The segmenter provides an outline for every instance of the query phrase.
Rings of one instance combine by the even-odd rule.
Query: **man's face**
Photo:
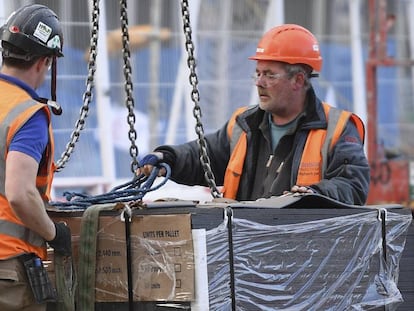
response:
[[[289,113],[292,100],[292,83],[286,72],[282,63],[273,61],[265,61],[259,60],[257,63],[255,75],[256,79],[255,83],[257,87],[259,99],[259,104],[260,108],[273,114],[282,116]]]

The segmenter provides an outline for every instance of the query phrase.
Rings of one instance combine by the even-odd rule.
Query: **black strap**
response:
[[[386,227],[386,211],[385,209],[381,209],[380,213],[380,217],[382,222],[382,245],[384,261],[387,262],[387,245],[386,234],[387,236]]]
[[[232,307],[232,311],[236,311],[236,302],[235,283],[235,279],[234,258],[234,247],[233,243],[232,226],[232,219],[233,213],[231,208],[227,207],[226,208],[225,212],[228,220],[227,224],[228,238],[229,260],[230,270],[230,287],[231,293]]]
[[[385,209],[381,209],[380,212],[380,217],[382,225],[382,243],[383,257],[386,264],[387,261],[387,252],[386,229],[386,211]],[[384,303],[383,309],[384,311],[388,310],[387,306]]]
[[[128,295],[129,311],[133,311],[133,291],[132,270],[132,262],[131,247],[130,228],[130,224],[131,218],[129,213],[125,210],[124,212],[125,226],[126,251],[127,269],[127,277]]]
[[[54,56],[52,57],[51,74],[51,97],[52,101],[56,101],[56,88],[57,64],[56,57]]]

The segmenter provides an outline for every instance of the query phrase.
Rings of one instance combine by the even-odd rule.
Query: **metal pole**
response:
[[[116,174],[115,173],[115,165],[112,130],[113,132],[111,117],[111,109],[109,93],[110,87],[109,76],[108,53],[105,35],[107,31],[106,24],[106,5],[105,0],[100,0],[100,12],[99,29],[101,36],[98,40],[98,46],[97,63],[95,76],[96,82],[95,86],[96,94],[97,116],[101,158],[101,168],[105,183],[114,183]],[[90,16],[92,16],[92,1],[89,5]]]
[[[191,97],[189,96],[191,89],[188,79],[187,57],[185,47],[185,40],[184,35],[180,35],[181,41],[182,53],[177,73],[177,77],[174,90],[173,101],[168,124],[167,135],[165,143],[168,144],[173,144],[176,142],[176,138],[178,123],[183,114],[182,111],[182,105],[184,101],[184,114],[186,125],[186,137],[188,141],[196,138],[196,134],[194,130],[195,122],[192,112],[192,106]],[[191,18],[191,23],[193,35],[194,35],[193,40],[195,46],[197,49],[197,29],[198,17],[201,1],[199,0],[189,1],[189,6]],[[198,53],[196,49],[194,53]]]
[[[271,0],[268,7],[266,19],[264,24],[263,27],[264,28],[263,33],[265,32],[271,28],[284,23],[284,0]],[[258,103],[258,98],[256,86],[253,86],[252,89],[250,99],[250,105],[254,105]],[[258,43],[259,39],[258,39],[256,43]]]
[[[411,17],[414,16],[414,1],[410,1],[408,5],[408,9],[406,11],[407,15],[408,29],[408,35],[409,45],[410,49],[409,56],[410,59],[414,59],[414,19]],[[414,89],[414,78],[413,80],[414,74],[414,66],[412,66],[411,71],[411,80],[413,81],[412,85],[412,89]],[[410,104],[414,105],[414,101]]]
[[[329,16],[327,12],[328,10],[328,5],[325,0],[314,0],[313,2],[312,11],[312,15],[313,33],[316,34],[322,34],[325,28],[326,22],[327,17]]]
[[[149,75],[150,85],[149,103],[148,107],[149,113],[149,127],[148,132],[150,136],[149,143],[149,149],[152,150],[158,145],[159,130],[158,126],[160,117],[159,87],[160,81],[160,60],[161,40],[151,40],[149,49],[150,53]],[[153,0],[151,3],[151,9],[150,14],[152,29],[152,34],[153,38],[159,38],[160,35],[162,4],[160,0]]]
[[[233,9],[232,8],[232,0],[222,1],[221,13],[220,24],[220,37],[218,53],[216,59],[218,60],[217,67],[217,74],[216,78],[220,81],[218,91],[215,96],[215,111],[222,111],[218,114],[214,114],[213,123],[215,128],[217,128],[226,122],[228,115],[228,111],[229,105],[223,105],[223,101],[228,103],[229,93],[229,58],[230,38],[229,30],[231,30],[232,16]]]
[[[368,121],[367,128],[367,132],[369,139],[367,142],[368,148],[368,158],[371,163],[377,160],[377,89],[377,85],[376,81],[377,77],[377,66],[376,62],[378,53],[377,48],[377,10],[378,12],[377,0],[369,0],[368,6],[369,8],[369,54],[366,66],[366,72],[367,104]]]
[[[360,10],[361,6],[361,0],[351,0],[350,5],[350,30],[351,36],[352,58],[352,82],[354,109],[355,113],[367,124],[367,115],[366,94],[365,89],[360,87],[361,85],[365,85],[363,61],[362,45],[361,40]],[[367,142],[369,138],[367,134]]]

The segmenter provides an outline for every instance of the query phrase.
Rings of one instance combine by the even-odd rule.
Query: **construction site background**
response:
[[[211,0],[207,1],[191,0],[189,4],[191,31],[194,47],[203,125],[206,134],[222,126],[237,107],[257,103],[254,83],[251,79],[255,64],[247,58],[253,54],[258,40],[267,29],[282,23],[294,23],[302,25],[312,31],[319,40],[324,61],[320,76],[312,81],[319,97],[331,104],[358,113],[368,126],[367,97],[376,91],[376,153],[374,161],[386,161],[396,159],[414,160],[414,140],[410,138],[414,133],[413,68],[409,62],[403,64],[379,63],[374,90],[367,86],[366,65],[370,58],[370,17],[379,16],[385,5],[387,17],[386,56],[397,61],[414,59],[414,0],[374,1],[377,5],[374,13],[369,0]],[[127,4],[131,74],[133,86],[133,99],[139,159],[158,145],[180,143],[196,138],[193,106],[185,46],[181,2],[177,0],[129,0]],[[119,0],[99,0],[100,11],[97,68],[94,78],[94,94],[84,128],[70,160],[62,171],[55,175],[54,195],[57,199],[68,189],[95,193],[105,191],[125,180],[132,178],[128,116],[126,106],[124,64]],[[63,115],[53,117],[56,143],[56,160],[65,149],[80,113],[88,74],[88,65],[94,4],[92,0],[53,0],[43,1],[3,0],[0,6],[0,23],[4,21],[13,10],[27,3],[46,4],[60,16],[64,29],[64,59],[59,59],[57,98],[63,109]],[[210,192],[202,188],[185,189],[172,184],[149,197],[177,195],[207,198]],[[50,97],[50,80],[38,92],[45,97]],[[373,180],[384,181],[383,173],[374,171]],[[414,178],[410,172],[407,185],[412,187]]]

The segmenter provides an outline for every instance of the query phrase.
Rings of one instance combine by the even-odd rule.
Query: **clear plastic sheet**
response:
[[[371,310],[387,304],[389,310],[395,310],[403,298],[398,288],[399,262],[404,248],[408,227],[412,220],[411,214],[402,214],[384,210],[386,221],[386,244],[383,243],[383,228],[379,209],[357,214],[295,224],[269,226],[244,219],[232,218],[232,242],[234,275],[234,301],[232,301],[231,270],[229,251],[229,236],[227,228],[228,218],[218,227],[207,232],[207,242],[210,310],[232,310],[233,302],[237,311],[266,310]]]

